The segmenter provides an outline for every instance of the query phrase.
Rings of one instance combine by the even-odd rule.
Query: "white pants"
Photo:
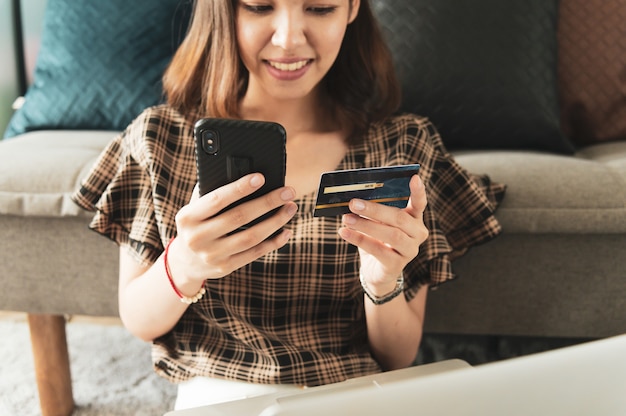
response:
[[[187,409],[257,396],[265,394],[278,393],[299,392],[304,388],[301,386],[285,384],[256,384],[238,381],[220,379],[205,377],[196,377],[179,384],[175,406],[175,410]]]

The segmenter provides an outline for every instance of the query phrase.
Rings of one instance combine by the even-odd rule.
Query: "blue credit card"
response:
[[[349,212],[348,203],[355,198],[372,201],[396,207],[403,208],[407,205],[410,195],[409,183],[411,178],[419,170],[420,164],[406,165],[325,172],[321,175],[314,212],[315,217],[342,215]]]

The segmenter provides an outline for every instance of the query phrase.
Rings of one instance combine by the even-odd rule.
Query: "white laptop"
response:
[[[358,378],[330,385],[311,388],[294,394],[272,394],[192,409],[169,412],[166,416],[205,416],[239,415],[282,416],[356,415],[360,416],[413,415],[568,415],[626,416],[626,335],[622,335],[538,354],[472,367],[460,360],[453,360]]]

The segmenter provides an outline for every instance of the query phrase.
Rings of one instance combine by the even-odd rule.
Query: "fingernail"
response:
[[[365,209],[365,205],[362,201],[358,200],[354,200],[352,204],[352,208],[355,210],[360,211]]]
[[[263,183],[262,177],[259,175],[253,175],[251,179],[250,180],[250,185],[253,187],[260,187]]]
[[[344,215],[342,219],[344,223],[348,225],[352,225],[356,223],[356,218],[350,215]]]
[[[288,206],[287,211],[290,216],[294,216],[297,211],[298,207],[296,204],[292,204]]]
[[[292,231],[290,230],[284,230],[282,234],[281,233],[281,238],[283,241],[284,242],[288,241],[292,236]]]
[[[287,201],[289,201],[293,199],[295,195],[294,191],[290,188],[286,188],[286,189],[282,191],[281,195],[280,195],[282,200]]]

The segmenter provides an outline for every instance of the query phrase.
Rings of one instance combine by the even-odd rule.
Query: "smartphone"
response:
[[[282,125],[272,122],[216,118],[202,118],[195,123],[194,130],[198,184],[201,195],[232,182],[250,173],[259,172],[265,176],[265,184],[252,194],[237,201],[225,209],[229,209],[242,203],[258,197],[274,189],[284,186],[286,169],[286,131]],[[266,218],[277,210],[273,210],[242,228],[246,228]]]

